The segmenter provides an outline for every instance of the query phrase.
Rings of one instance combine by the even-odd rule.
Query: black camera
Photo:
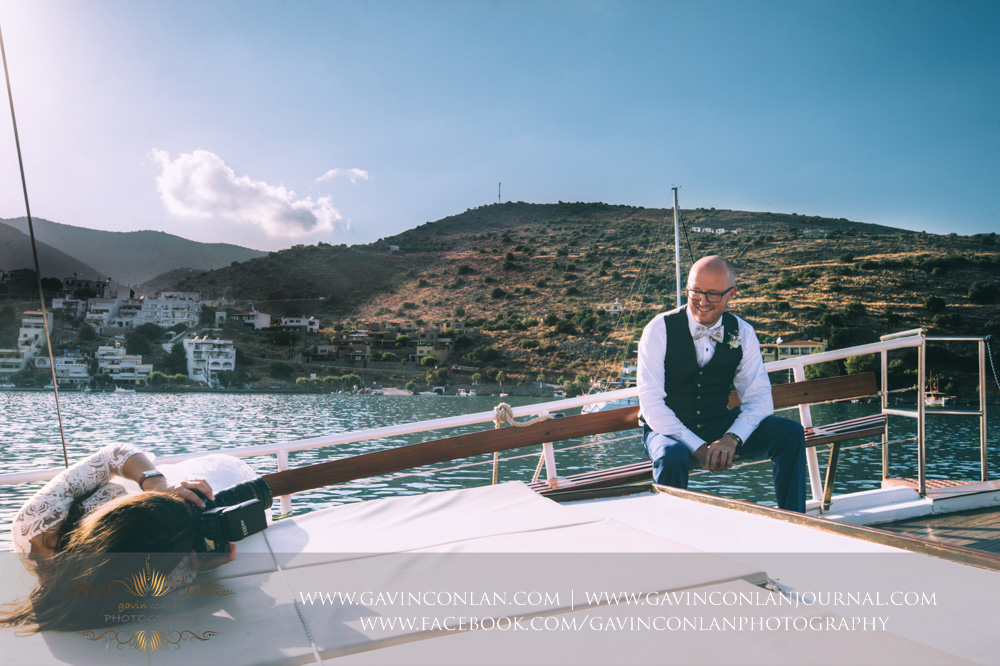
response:
[[[240,483],[215,493],[215,500],[209,500],[196,491],[206,504],[205,509],[195,518],[201,538],[196,541],[195,550],[199,552],[214,553],[226,552],[229,542],[238,541],[262,531],[267,527],[266,510],[271,507],[273,499],[270,488],[263,478],[258,478]]]

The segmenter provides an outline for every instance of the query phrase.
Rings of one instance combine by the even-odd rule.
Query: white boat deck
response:
[[[238,559],[198,583],[222,585],[231,595],[179,599],[182,608],[151,622],[116,625],[117,636],[92,640],[74,632],[19,636],[1,632],[3,664],[305,664],[466,664],[749,663],[772,664],[883,663],[931,664],[997,662],[1000,644],[992,628],[1000,574],[817,531],[809,528],[662,495],[644,495],[559,506],[517,482],[498,486],[372,501],[327,509],[280,521],[239,545]],[[794,595],[827,590],[845,593],[911,591],[937,595],[934,606],[839,606],[794,603]],[[136,650],[136,642],[118,645],[139,631],[183,630],[199,636],[153,652]],[[31,578],[8,558],[2,568],[2,602],[22,594]],[[324,605],[310,594],[356,594]],[[756,599],[755,603],[696,603],[698,599]],[[607,594],[630,594],[634,603],[614,602]],[[765,590],[769,579],[793,596]],[[767,628],[774,621],[788,628]],[[734,628],[718,628],[727,619]]]

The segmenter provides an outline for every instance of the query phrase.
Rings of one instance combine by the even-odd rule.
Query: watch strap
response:
[[[157,470],[149,470],[142,472],[141,477],[138,484],[141,491],[143,490],[144,482],[150,478],[157,477],[164,477],[163,473]]]

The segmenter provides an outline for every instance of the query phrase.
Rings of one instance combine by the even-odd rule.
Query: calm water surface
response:
[[[523,398],[400,396],[300,395],[144,394],[62,393],[60,397],[70,462],[80,459],[110,441],[129,441],[156,455],[223,451],[228,448],[287,441],[491,410],[501,401],[517,406],[541,401]],[[63,466],[53,395],[45,392],[0,392],[0,473]],[[428,467],[426,469],[294,495],[293,514],[345,502],[490,484],[492,475],[492,455]],[[972,416],[939,416],[928,419],[928,475],[932,477],[979,479],[978,420]],[[560,475],[645,460],[637,430],[557,443],[556,449],[576,447],[556,454]],[[690,489],[773,505],[769,464],[759,464],[734,472],[692,475]],[[293,467],[490,427],[483,425],[336,446],[290,454],[290,463]],[[839,493],[878,488],[881,475],[881,449],[872,446],[842,453],[835,492]],[[0,551],[9,547],[9,523],[24,500],[43,484],[0,485]],[[501,452],[500,481],[530,480],[538,462],[539,448]],[[814,423],[837,421],[878,411],[876,405],[841,403],[814,407]],[[890,475],[916,476],[915,442],[892,445]],[[990,478],[1000,473],[1000,408],[990,412]],[[914,436],[914,421],[890,416],[890,440]],[[261,474],[278,471],[274,455],[244,459]],[[825,470],[826,450],[820,452],[821,469]],[[782,413],[795,419],[796,410]]]

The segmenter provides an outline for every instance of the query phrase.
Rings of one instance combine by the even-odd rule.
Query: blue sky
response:
[[[681,208],[713,207],[839,217],[938,233],[1000,232],[996,194],[1000,180],[1000,3],[989,1],[879,1],[441,2],[102,0],[3,0],[0,10],[33,215],[68,224],[110,230],[157,229],[205,242],[226,241],[268,250],[311,242],[366,243],[497,199],[497,183],[503,182],[503,201],[588,201],[669,208],[671,186],[680,185]],[[0,129],[0,217],[24,215],[10,120],[5,109]]]

